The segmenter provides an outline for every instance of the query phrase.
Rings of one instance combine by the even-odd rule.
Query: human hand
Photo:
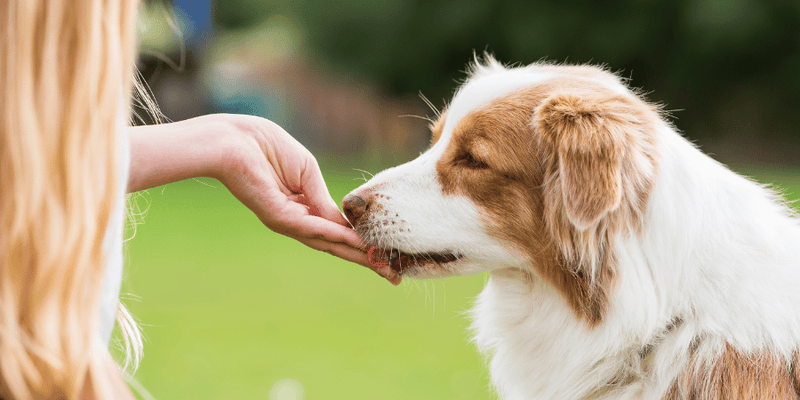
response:
[[[346,260],[370,267],[365,250],[365,244],[350,226],[329,193],[316,160],[310,152],[278,125],[264,118],[241,115],[221,114],[210,116],[228,123],[221,126],[232,126],[234,134],[226,135],[228,141],[225,165],[217,178],[271,230],[297,240],[312,248],[323,251]]]

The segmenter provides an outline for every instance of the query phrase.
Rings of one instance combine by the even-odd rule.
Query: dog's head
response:
[[[657,164],[655,127],[659,120],[658,111],[625,86],[618,77],[597,67],[542,64],[507,69],[491,59],[476,65],[447,108],[432,126],[432,144],[428,150],[411,162],[381,172],[343,199],[344,212],[359,234],[372,248],[370,258],[378,273],[397,283],[400,276],[424,278],[471,274],[502,268],[516,268],[529,272],[531,279],[544,279],[560,291],[579,316],[594,324],[602,318],[616,275],[614,240],[639,231]]]

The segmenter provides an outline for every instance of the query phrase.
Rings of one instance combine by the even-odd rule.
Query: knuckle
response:
[[[328,243],[328,239],[324,234],[320,233],[313,233],[311,236],[311,238],[316,240],[323,241],[327,244]]]

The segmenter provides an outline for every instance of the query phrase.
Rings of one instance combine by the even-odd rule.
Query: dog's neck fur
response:
[[[643,233],[618,238],[615,245],[619,261],[619,279],[605,320],[592,328],[578,318],[555,289],[526,269],[507,268],[493,272],[474,309],[476,341],[480,348],[492,354],[491,366],[493,381],[504,399],[661,399],[692,357],[712,360],[728,345],[745,354],[763,351],[790,359],[800,341],[800,223],[771,191],[732,172],[700,152],[666,125],[659,127],[661,167],[649,201]]]

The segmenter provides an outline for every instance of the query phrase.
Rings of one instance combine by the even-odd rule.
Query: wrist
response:
[[[210,177],[225,182],[232,173],[232,169],[238,164],[238,154],[244,140],[236,125],[221,115],[216,115],[198,117],[200,124],[188,128],[194,136],[192,140],[203,160],[198,171],[199,176]]]
[[[130,192],[149,188],[184,179],[199,177],[210,177],[223,181],[226,177],[232,157],[236,152],[238,136],[236,130],[226,119],[211,115],[168,124],[135,127],[130,129],[131,165],[128,188]]]
[[[206,172],[207,176],[217,179],[228,187],[254,175],[256,170],[260,170],[261,163],[265,162],[263,150],[260,145],[263,141],[262,133],[259,128],[258,121],[263,119],[247,115],[223,114],[215,114],[203,117],[211,120],[207,127],[208,140],[212,143],[209,158],[208,168]]]

